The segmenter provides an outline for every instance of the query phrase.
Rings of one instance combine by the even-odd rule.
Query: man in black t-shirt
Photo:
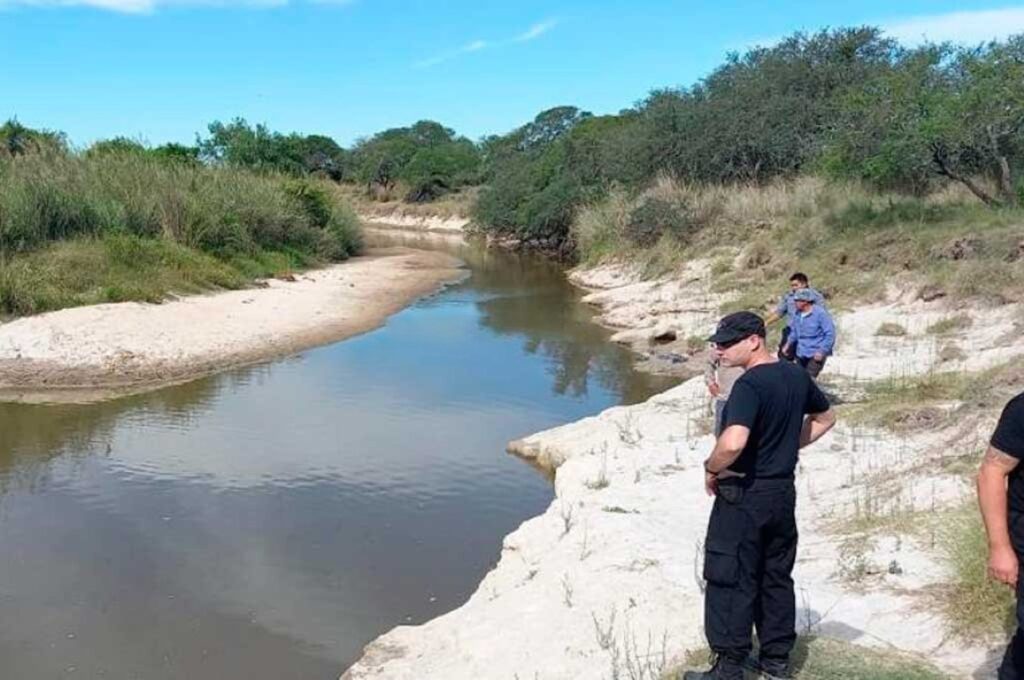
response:
[[[990,577],[1015,588],[1017,596],[1017,630],[1007,649],[998,673],[998,680],[1024,680],[1024,584],[1019,577],[1019,565],[1024,556],[1024,494],[1024,474],[1019,464],[1024,455],[1024,392],[1014,398],[1005,406],[980,468],[977,481],[979,503],[987,533],[989,548],[988,570]]]
[[[743,680],[743,666],[752,648],[752,629],[756,628],[760,644],[758,668],[767,677],[788,677],[789,655],[795,642],[795,596],[791,575],[797,548],[794,477],[799,449],[818,439],[834,425],[835,419],[828,402],[807,372],[792,364],[779,361],[766,350],[764,321],[754,313],[741,312],[723,317],[711,339],[723,365],[743,367],[746,372],[736,381],[725,407],[724,428],[704,466],[706,491],[716,496],[705,541],[705,632],[716,659],[710,671],[684,673],[684,680]]]

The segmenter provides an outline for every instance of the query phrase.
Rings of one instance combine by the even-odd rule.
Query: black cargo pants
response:
[[[787,660],[795,642],[795,594],[791,575],[796,555],[798,535],[795,519],[795,485],[792,479],[778,480],[761,479],[749,481],[723,480],[720,484],[709,522],[705,548],[704,578],[707,583],[705,597],[705,631],[710,647],[717,653],[739,661],[747,657],[752,647],[752,628],[757,630],[761,659]]]
[[[1024,578],[1018,577],[1016,589],[1016,611],[1017,629],[1006,651],[998,673],[998,680],[1024,680],[1024,629],[1024,584]],[[1024,513],[1011,512],[1008,519],[1011,542],[1020,564],[1024,566]]]

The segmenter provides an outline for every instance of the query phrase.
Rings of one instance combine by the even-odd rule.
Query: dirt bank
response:
[[[12,401],[84,401],[142,391],[236,366],[261,361],[365,332],[382,324],[393,312],[465,274],[458,260],[442,253],[395,248],[378,250],[339,265],[295,275],[293,280],[268,280],[265,287],[183,298],[161,304],[119,303],[68,309],[0,324],[0,398]]]

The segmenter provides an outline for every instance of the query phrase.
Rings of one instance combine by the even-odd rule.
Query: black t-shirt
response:
[[[1024,459],[1024,392],[1008,402],[1004,408],[990,442],[991,446],[1005,453],[1018,459]],[[1024,512],[1024,466],[1018,465],[1009,476],[1008,484],[1009,510],[1016,512]]]
[[[830,406],[825,396],[805,370],[788,362],[779,361],[753,367],[742,375],[734,385],[725,408],[724,426],[742,425],[750,429],[749,439],[739,457],[729,468],[734,472],[746,474],[748,478],[793,478],[797,462],[800,435],[805,415],[826,412]]]

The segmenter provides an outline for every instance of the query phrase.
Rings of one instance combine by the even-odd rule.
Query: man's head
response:
[[[813,306],[815,301],[814,294],[806,288],[797,289],[793,297],[796,308],[799,312],[804,313],[810,310]]]
[[[756,358],[764,359],[768,357],[765,341],[766,332],[763,318],[751,312],[737,312],[724,317],[720,320],[715,333],[708,339],[714,346],[716,355],[724,366],[746,367]]]
[[[789,280],[791,290],[795,292],[799,290],[809,288],[809,281],[807,275],[801,272],[797,272],[792,274]]]

